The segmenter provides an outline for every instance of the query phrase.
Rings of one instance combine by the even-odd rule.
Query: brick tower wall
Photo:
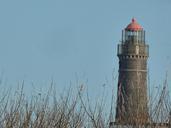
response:
[[[137,43],[133,41],[134,42],[127,42],[118,45],[119,68],[118,89],[117,107],[116,110],[116,122],[121,123],[145,123],[149,120],[147,103],[147,65],[148,51],[148,47],[149,46],[144,43]]]

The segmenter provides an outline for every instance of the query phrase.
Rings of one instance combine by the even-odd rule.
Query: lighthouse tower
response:
[[[138,24],[134,18],[133,18],[131,23],[123,30],[122,31],[122,39],[120,44],[118,44],[117,55],[119,59],[119,71],[118,84],[117,101],[116,112],[115,123],[122,124],[146,124],[149,120],[147,100],[147,61],[149,54],[149,46],[146,44],[145,39],[145,32],[142,27]]]

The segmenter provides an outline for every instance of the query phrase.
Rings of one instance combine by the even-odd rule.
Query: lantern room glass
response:
[[[128,30],[122,30],[122,43],[145,43],[145,31],[143,30],[139,30],[135,31],[134,29],[134,31]]]

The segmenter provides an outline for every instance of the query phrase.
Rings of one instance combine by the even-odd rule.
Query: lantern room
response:
[[[140,25],[136,22],[135,18],[133,18],[131,23],[123,30],[122,31],[122,43],[145,43],[145,32],[141,26],[142,25]]]

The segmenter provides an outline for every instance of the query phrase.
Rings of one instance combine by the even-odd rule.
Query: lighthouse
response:
[[[117,51],[117,55],[119,59],[119,71],[118,82],[117,99],[116,110],[115,123],[120,124],[144,124],[148,123],[149,119],[148,108],[147,87],[147,62],[149,55],[149,47],[145,39],[145,31],[141,25],[139,25],[137,21],[133,18],[130,24],[127,25],[125,29],[122,30],[122,36],[121,43],[118,44]]]

